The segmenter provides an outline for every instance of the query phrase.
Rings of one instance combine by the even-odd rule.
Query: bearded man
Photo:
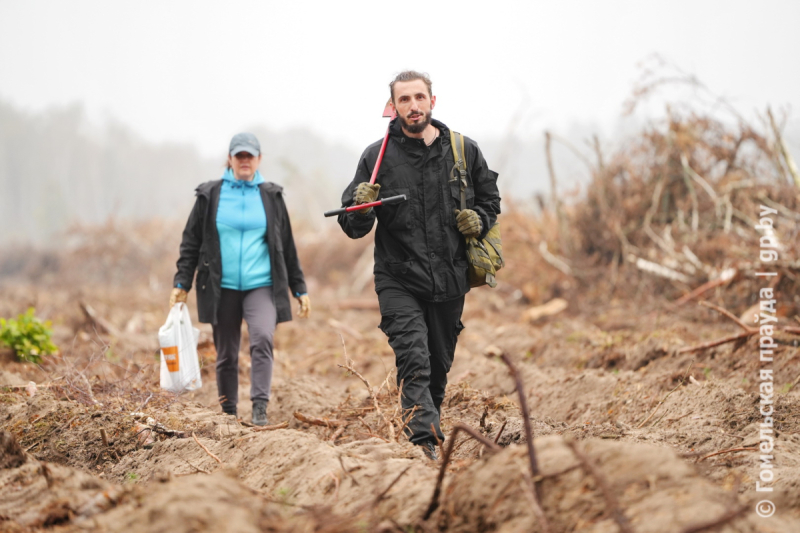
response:
[[[441,407],[458,337],[464,326],[460,320],[469,286],[465,237],[484,238],[500,212],[500,199],[496,182],[497,174],[489,169],[477,144],[464,136],[468,174],[466,193],[467,209],[460,210],[461,183],[450,179],[455,164],[448,126],[431,117],[436,101],[429,76],[420,72],[406,71],[399,73],[390,84],[391,102],[397,114],[390,124],[389,141],[374,185],[369,182],[382,142],[371,144],[361,156],[354,179],[343,193],[343,207],[375,201],[379,196],[407,195],[407,202],[348,212],[339,216],[339,224],[350,238],[360,238],[368,234],[377,220],[374,277],[382,319],[379,327],[387,336],[396,356],[397,382],[402,388],[402,408],[412,418],[404,429],[411,442],[421,446],[429,458],[436,460],[436,443],[445,440],[440,428]]]

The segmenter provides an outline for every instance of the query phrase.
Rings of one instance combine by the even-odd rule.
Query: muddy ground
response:
[[[536,251],[537,230],[520,213],[506,218],[508,266],[497,289],[479,288],[469,294],[443,412],[443,428],[448,438],[456,424],[466,424],[497,444],[496,450],[460,433],[434,510],[431,503],[441,462],[430,462],[402,436],[393,354],[378,326],[380,318],[370,276],[370,241],[351,242],[338,233],[296,232],[314,306],[311,319],[279,325],[276,336],[276,369],[268,416],[275,429],[261,432],[249,426],[249,359],[245,330],[240,371],[240,421],[219,412],[213,367],[215,355],[208,325],[199,325],[203,388],[178,396],[158,390],[157,328],[164,322],[180,228],[157,222],[131,229],[119,225],[75,230],[66,251],[8,250],[0,279],[0,316],[11,317],[34,305],[39,316],[53,321],[54,339],[61,352],[40,366],[17,362],[10,350],[0,350],[0,531],[386,531],[509,532],[545,530],[531,490],[530,462],[517,389],[501,356],[506,356],[519,368],[528,404],[539,472],[533,481],[549,531],[725,532],[800,532],[800,359],[795,336],[781,336],[775,358],[775,437],[773,493],[754,490],[761,471],[757,338],[687,354],[680,349],[740,332],[735,322],[693,301],[676,307],[677,290],[634,270],[595,272],[593,278],[566,275],[540,259]],[[745,279],[703,296],[740,316],[756,301]],[[537,319],[530,309],[562,297],[566,309]],[[796,312],[795,294],[777,291],[787,310],[779,320],[788,324]],[[756,514],[757,503],[768,498],[778,509],[770,519]],[[300,422],[295,413],[327,420],[329,427]],[[148,418],[173,431],[178,435],[160,434],[148,428]],[[91,305],[96,320],[88,319],[79,304]],[[341,367],[349,365],[363,375],[370,385]],[[25,387],[32,380],[38,387],[33,396]]]

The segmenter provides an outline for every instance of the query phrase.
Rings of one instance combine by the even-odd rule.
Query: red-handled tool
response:
[[[373,202],[356,205],[345,208],[340,208],[324,212],[325,217],[335,216],[342,213],[355,211],[383,205],[388,205],[402,202],[407,200],[406,195],[398,195]],[[388,126],[370,180],[370,184],[374,184],[376,180],[388,142],[390,135],[390,126]],[[387,117],[391,120],[396,117],[396,111],[390,100],[386,105],[382,116]]]
[[[407,200],[406,195],[397,195],[372,202],[331,210],[324,213],[325,217],[335,216],[340,214],[383,205],[389,205],[403,202]]]
[[[390,134],[390,127],[387,126],[386,133],[382,143],[370,181],[370,184],[374,184],[387,146]],[[396,111],[390,100],[387,103],[383,113],[383,117],[389,117],[391,122],[396,116]]]

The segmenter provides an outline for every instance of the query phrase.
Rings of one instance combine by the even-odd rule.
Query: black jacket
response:
[[[216,223],[222,180],[214,180],[202,184],[196,188],[196,201],[183,233],[174,286],[181,285],[187,292],[191,289],[194,276],[197,269],[197,291],[198,313],[200,322],[216,324],[221,291],[222,268],[220,246]],[[259,185],[267,220],[267,231],[265,238],[268,244],[273,285],[273,296],[278,323],[292,320],[291,303],[287,288],[291,288],[294,293],[306,293],[306,287],[296,250],[289,218],[282,194],[283,188],[269,181]]]
[[[396,118],[390,124],[390,139],[376,181],[381,186],[380,198],[406,194],[409,201],[394,205],[377,207],[365,215],[357,211],[340,215],[338,220],[345,233],[353,239],[367,235],[378,218],[375,240],[375,284],[377,293],[387,287],[399,285],[423,300],[438,302],[460,297],[469,291],[465,239],[457,228],[454,210],[460,207],[460,184],[449,180],[454,163],[450,140],[450,130],[442,123],[434,119],[432,123],[440,130],[440,135],[429,148],[422,139],[409,138],[403,132],[399,122]],[[477,212],[482,221],[482,239],[495,222],[500,210],[500,198],[496,182],[498,174],[489,169],[476,143],[465,136],[465,153],[468,169],[467,207]],[[383,140],[369,146],[362,155],[354,178],[341,197],[343,206],[353,205],[353,194],[358,183],[369,181]]]

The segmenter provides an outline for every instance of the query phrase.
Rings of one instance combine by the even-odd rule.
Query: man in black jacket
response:
[[[380,327],[387,336],[396,356],[398,386],[402,384],[402,404],[407,413],[414,413],[405,430],[411,442],[422,446],[427,456],[436,459],[435,443],[444,440],[440,427],[441,406],[458,336],[463,327],[461,320],[465,295],[469,290],[465,237],[475,236],[484,238],[500,213],[500,199],[496,182],[497,174],[489,169],[476,143],[465,136],[465,157],[468,170],[467,209],[460,210],[460,183],[450,179],[454,163],[448,126],[430,116],[436,102],[428,76],[411,70],[397,75],[390,85],[391,98],[398,117],[390,123],[390,136],[375,184],[369,182],[381,145],[380,141],[369,146],[362,155],[354,179],[342,195],[343,206],[371,202],[378,198],[405,194],[409,200],[399,204],[350,212],[339,216],[339,224],[350,238],[359,238],[368,234],[377,219],[375,242],[375,285],[382,317]]]

